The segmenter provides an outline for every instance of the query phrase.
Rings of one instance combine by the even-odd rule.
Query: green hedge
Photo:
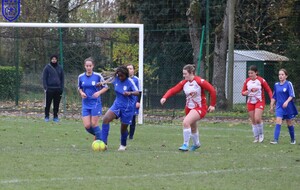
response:
[[[15,100],[16,96],[21,84],[22,75],[23,73],[22,69],[19,69],[19,78],[15,67],[7,66],[0,66],[0,100]]]

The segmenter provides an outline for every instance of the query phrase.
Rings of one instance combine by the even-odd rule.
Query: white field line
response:
[[[299,166],[295,166],[291,167],[287,167],[269,168],[264,167],[260,168],[246,168],[232,169],[216,170],[198,171],[182,172],[168,173],[144,174],[138,175],[116,176],[99,176],[95,177],[91,176],[80,177],[60,178],[54,178],[26,179],[16,179],[4,180],[0,180],[0,184],[19,184],[24,183],[41,182],[45,182],[66,181],[75,181],[82,180],[80,181],[89,180],[100,180],[98,179],[104,180],[125,179],[130,179],[151,178],[159,178],[166,177],[181,176],[202,175],[213,174],[232,173],[232,172],[236,173],[240,173],[252,171],[262,171],[281,170],[285,169],[283,170],[294,168],[299,168]]]
[[[226,148],[227,151],[225,152],[210,152],[205,148],[199,148],[202,150],[191,152],[192,151],[183,152],[176,150],[141,150],[137,151],[135,150],[131,152],[130,153],[130,154],[134,154],[136,155],[149,153],[149,152],[153,154],[169,154],[171,153],[175,155],[180,154],[189,154],[192,156],[200,156],[198,155],[207,156],[216,156],[229,155],[227,154],[234,155],[238,155],[241,153],[237,152],[229,151],[229,148]],[[244,155],[248,155],[255,156],[259,158],[262,157],[263,159],[267,156],[266,154],[249,152],[250,153],[244,153]],[[298,159],[299,157],[292,155],[291,155],[288,154],[283,157],[293,159]],[[215,149],[221,149],[220,147],[216,147]],[[151,155],[154,156],[160,156],[158,155]],[[117,152],[117,150],[113,150],[116,152]],[[138,147],[133,147],[136,148],[140,148]],[[269,145],[272,146],[274,145]]]

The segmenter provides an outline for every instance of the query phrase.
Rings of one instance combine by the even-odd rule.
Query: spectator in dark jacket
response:
[[[58,114],[60,102],[64,87],[64,73],[62,68],[58,63],[58,58],[55,54],[50,57],[50,63],[46,65],[43,71],[43,86],[45,93],[45,121],[48,122],[49,120],[49,114],[52,101],[53,99],[53,121],[55,122],[59,122]]]

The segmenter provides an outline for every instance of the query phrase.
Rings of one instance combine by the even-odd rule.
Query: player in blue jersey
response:
[[[290,81],[286,80],[288,76],[287,71],[284,69],[280,69],[279,72],[279,82],[275,83],[274,87],[273,96],[271,100],[271,102],[270,111],[273,112],[275,107],[276,119],[276,123],[274,131],[274,137],[273,141],[269,142],[272,144],[278,144],[280,133],[282,122],[282,120],[286,120],[287,125],[289,132],[291,140],[291,144],[296,144],[294,128],[292,121],[293,118],[297,115],[298,115],[298,112],[295,105],[293,100],[295,97],[294,89],[292,84]],[[274,107],[275,103],[276,101],[276,106]]]
[[[102,135],[101,130],[98,123],[99,119],[102,114],[102,110],[101,95],[108,90],[108,86],[106,85],[97,86],[97,83],[105,81],[101,74],[97,73],[93,71],[94,65],[94,61],[91,57],[84,60],[84,66],[86,71],[78,76],[78,89],[80,94],[82,98],[82,118],[83,124],[87,132],[95,136],[95,140],[102,140]]]
[[[118,150],[121,151],[125,151],[127,143],[128,132],[127,127],[132,123],[132,119],[134,115],[135,111],[135,106],[136,100],[135,96],[139,96],[140,94],[138,88],[135,84],[133,80],[129,76],[129,72],[126,66],[119,66],[114,74],[114,78],[112,82],[116,95],[115,100],[113,104],[105,114],[103,117],[102,128],[102,140],[107,146],[107,142],[110,128],[110,123],[112,120],[120,118],[121,124],[121,141],[120,146]]]
[[[136,123],[136,115],[140,114],[139,113],[140,103],[141,94],[141,90],[139,84],[139,79],[138,77],[134,75],[135,70],[133,69],[135,69],[133,64],[129,64],[128,63],[127,68],[129,72],[129,76],[134,82],[140,91],[140,95],[135,97],[136,101],[135,106],[135,113],[132,119],[132,122],[129,128],[130,129],[129,132],[129,139],[133,139],[134,133],[135,133]]]

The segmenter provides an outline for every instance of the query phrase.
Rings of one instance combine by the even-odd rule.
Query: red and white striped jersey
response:
[[[242,94],[246,91],[248,91],[248,99],[247,103],[256,104],[257,102],[261,102],[265,103],[265,98],[264,91],[266,91],[271,99],[272,97],[272,92],[267,82],[261,77],[257,76],[255,80],[250,79],[252,78],[247,78],[243,85]]]
[[[183,80],[181,81],[176,85],[167,91],[163,97],[167,99],[168,98],[178,93],[183,90],[186,96],[186,106],[190,109],[192,109],[198,107],[202,107],[207,106],[206,103],[206,98],[204,90],[205,90],[209,91],[211,98],[211,106],[215,106],[216,102],[216,92],[213,86],[205,80],[199,77],[200,76],[195,76],[193,80],[189,81],[187,80]]]

